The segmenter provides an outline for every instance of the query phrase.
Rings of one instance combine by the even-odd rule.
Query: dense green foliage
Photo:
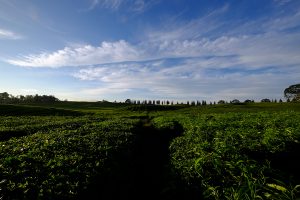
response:
[[[299,197],[300,171],[299,158],[300,144],[300,104],[284,103],[280,104],[270,103],[230,105],[215,105],[199,107],[173,106],[158,107],[153,105],[145,106],[102,106],[98,103],[58,102],[54,105],[27,106],[0,105],[0,199],[61,199],[86,198],[96,194],[105,199],[114,197],[126,199],[139,196],[133,194],[140,193],[149,197],[169,199],[178,197],[192,199],[202,198],[207,199],[295,199]]]
[[[284,96],[289,100],[291,100],[296,102],[298,101],[299,103],[300,99],[300,84],[294,84],[296,85],[292,85],[285,89],[284,92]]]
[[[40,117],[40,121],[49,121],[51,128],[47,125],[41,123],[40,130],[36,130],[37,122],[37,118],[29,119],[24,119],[20,118],[20,123],[35,122],[35,124],[20,125],[19,129],[24,131],[31,130],[27,136],[13,138],[7,141],[0,142],[1,149],[0,154],[0,160],[1,192],[4,197],[22,199],[20,198],[30,199],[38,197],[45,198],[68,198],[76,196],[90,184],[94,178],[103,176],[110,171],[113,167],[115,157],[125,152],[131,143],[132,131],[138,120],[124,120],[120,119],[108,120],[93,118],[89,119],[85,118],[69,119],[65,119],[64,123],[57,122],[57,118],[46,118]],[[12,117],[1,119],[6,121],[5,125],[14,124],[16,119]]]
[[[295,199],[295,188],[299,180],[299,175],[298,170],[300,166],[297,161],[299,157],[295,151],[299,151],[300,127],[300,114],[292,112],[268,113],[263,112],[254,114],[244,113],[234,113],[207,115],[200,115],[196,117],[190,117],[184,116],[179,119],[185,130],[184,135],[173,140],[170,147],[172,164],[183,179],[190,185],[194,187],[199,187],[205,197],[211,199]]]

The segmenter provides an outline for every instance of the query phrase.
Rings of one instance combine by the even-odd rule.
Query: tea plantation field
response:
[[[300,104],[284,103],[260,103],[240,105],[182,106],[153,106],[107,105],[102,106],[98,103],[71,103],[66,102],[49,105],[0,105],[0,200],[23,199],[215,199],[296,199],[300,197]]]

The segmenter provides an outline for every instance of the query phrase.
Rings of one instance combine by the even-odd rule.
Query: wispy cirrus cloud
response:
[[[280,6],[282,6],[291,2],[293,0],[273,0],[274,2]]]
[[[140,13],[144,12],[157,4],[160,3],[161,0],[147,0],[149,1],[143,0],[133,0],[133,1],[130,7],[129,6],[129,11],[134,11],[132,12]]]
[[[90,3],[89,11],[90,10],[92,10],[98,7],[99,7],[116,11],[120,9],[125,9],[126,11],[139,13],[143,12],[154,5],[160,1],[160,0],[116,0],[92,0]]]
[[[3,29],[0,28],[0,39],[7,39],[14,40],[18,40],[23,38],[23,36],[21,36],[21,35],[9,30]]]
[[[102,7],[107,9],[118,10],[121,5],[123,1],[121,0],[92,0],[90,6],[89,10],[90,9],[93,9],[97,7],[97,6]]]

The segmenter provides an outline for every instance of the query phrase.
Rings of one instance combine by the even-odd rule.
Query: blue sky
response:
[[[240,100],[251,99],[259,100],[263,98],[278,99],[283,97],[283,90],[290,85],[300,83],[300,0],[136,0],[26,0],[0,0],[0,91],[15,94],[52,94],[61,99],[95,101],[104,99],[122,101],[128,98],[135,99],[168,99],[177,101],[196,100],[206,100],[210,101],[240,99]]]

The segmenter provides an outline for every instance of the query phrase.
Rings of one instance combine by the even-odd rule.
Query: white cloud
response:
[[[19,66],[32,67],[51,67],[74,66],[91,65],[95,64],[104,63],[119,62],[131,60],[136,60],[141,58],[141,53],[136,48],[125,41],[121,40],[116,42],[102,42],[100,46],[85,45],[78,47],[65,47],[64,49],[51,53],[41,53],[41,54],[25,56],[18,59],[11,59],[7,60],[8,63]]]
[[[0,39],[8,39],[15,40],[22,39],[22,36],[12,31],[4,29],[0,29]]]
[[[38,90],[33,88],[22,88],[24,89],[20,89],[21,93],[22,94],[26,94],[27,95],[28,94],[32,95],[33,94],[37,94],[38,92]]]
[[[300,40],[300,33],[295,33],[285,34],[285,37],[278,33],[268,33],[264,34],[251,36],[246,35],[233,37],[226,36],[222,36],[214,39],[204,38],[197,40],[166,40],[158,42],[149,41],[135,45],[129,43],[123,40],[115,42],[104,42],[99,46],[84,45],[75,47],[67,47],[52,53],[44,53],[26,56],[19,58],[6,60],[8,63],[19,66],[32,67],[52,67],[75,66],[85,66],[98,64],[113,63],[131,61],[138,61],[155,59],[187,57],[220,56],[237,55],[239,60],[240,64],[248,64],[248,68],[270,65],[275,65],[279,66],[300,64],[300,58],[298,54],[300,51],[300,46],[293,45],[295,41]]]
[[[296,68],[289,68],[283,69],[279,72],[274,69],[259,69],[259,72],[242,70],[246,66],[241,66],[237,69],[233,68],[228,69],[226,66],[230,66],[237,61],[235,57],[213,57],[208,59],[204,58],[190,59],[185,60],[180,64],[168,66],[163,62],[158,61],[154,62],[138,63],[116,64],[103,65],[98,67],[92,67],[81,69],[76,73],[73,76],[83,81],[88,81],[98,82],[99,87],[89,88],[79,92],[90,96],[107,98],[117,95],[127,95],[133,93],[137,99],[147,98],[152,99],[163,97],[176,100],[194,100],[198,99],[215,100],[224,99],[229,100],[235,98],[243,100],[249,98],[259,100],[262,98],[282,98],[282,92],[284,88],[291,83],[297,81],[300,74],[300,69]],[[224,68],[213,67],[213,66],[223,63]]]

